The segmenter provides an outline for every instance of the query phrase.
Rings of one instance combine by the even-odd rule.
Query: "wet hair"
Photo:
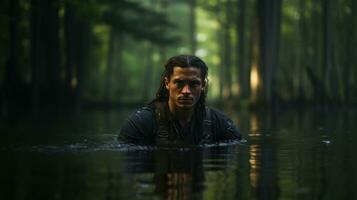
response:
[[[194,134],[194,139],[196,143],[200,141],[203,133],[203,122],[206,111],[205,107],[205,103],[206,95],[208,84],[208,78],[207,80],[208,70],[207,65],[199,58],[195,56],[191,55],[179,55],[172,57],[168,60],[164,66],[164,70],[161,76],[160,86],[156,94],[156,98],[148,104],[154,104],[157,102],[167,102],[169,98],[169,93],[165,85],[165,78],[168,78],[170,80],[174,70],[174,67],[180,67],[184,68],[188,67],[192,67],[200,69],[202,82],[205,88],[201,92],[200,97],[195,107],[195,114],[193,120],[196,134]]]
[[[205,105],[205,100],[207,91],[208,81],[207,77],[208,75],[208,68],[204,61],[197,57],[198,56],[190,55],[178,55],[168,59],[168,60],[164,66],[164,70],[161,76],[160,86],[158,90],[157,89],[156,98],[151,102],[153,103],[157,101],[168,101],[169,95],[168,91],[166,88],[165,84],[165,80],[166,76],[169,80],[170,79],[172,74],[173,74],[174,67],[180,67],[184,68],[188,67],[192,67],[200,69],[202,83],[205,84],[205,89],[201,91],[201,95],[200,98],[197,103],[198,107],[204,107]]]

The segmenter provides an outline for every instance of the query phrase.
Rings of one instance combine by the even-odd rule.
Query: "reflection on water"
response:
[[[144,189],[149,183],[155,187],[151,187],[151,194],[146,190],[146,193],[137,193],[137,195],[148,195],[150,196],[156,194],[166,199],[203,199],[204,183],[205,179],[203,158],[209,162],[210,158],[213,154],[204,155],[208,150],[212,150],[213,148],[208,149],[196,148],[191,149],[180,150],[176,149],[160,149],[144,154],[141,152],[131,152],[127,154],[127,160],[129,164],[129,172],[139,179],[141,183],[145,183],[142,187],[142,191],[145,191]],[[222,168],[224,169],[226,165],[219,165],[218,163],[209,163],[210,170]],[[149,174],[153,176],[144,176]]]
[[[114,112],[90,112],[72,119],[67,117],[52,119],[45,118],[40,120],[26,119],[19,121],[0,121],[0,130],[3,138],[0,142],[0,154],[1,158],[0,173],[1,182],[0,191],[0,199],[356,199],[355,187],[357,178],[356,161],[354,154],[354,148],[357,144],[356,112],[347,110],[309,111],[267,113],[263,112],[249,113],[250,112],[229,113],[238,124],[247,142],[176,149],[163,149],[152,147],[141,147],[121,144],[116,141],[116,133],[128,111]]]

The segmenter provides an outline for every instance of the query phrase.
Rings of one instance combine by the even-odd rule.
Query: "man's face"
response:
[[[201,70],[197,68],[193,67],[187,67],[183,68],[178,66],[173,67],[173,72],[170,78],[168,77],[165,78],[165,82],[166,88],[169,92],[169,105],[171,109],[178,109],[189,110],[193,109],[195,105],[199,99],[205,83],[201,80]]]

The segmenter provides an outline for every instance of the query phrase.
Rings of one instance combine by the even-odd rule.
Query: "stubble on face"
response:
[[[171,112],[180,111],[192,111],[200,97],[202,91],[204,86],[201,76],[201,71],[199,68],[191,67],[180,67],[178,66],[173,68],[173,72],[169,80],[167,77],[165,81],[166,88],[169,92],[169,100],[168,104]]]

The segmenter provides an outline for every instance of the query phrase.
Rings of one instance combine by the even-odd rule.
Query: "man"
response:
[[[160,87],[157,92],[156,97],[151,103],[137,111],[129,117],[121,129],[118,139],[124,142],[142,145],[165,145],[169,146],[174,145],[194,145],[208,143],[214,143],[231,140],[239,140],[241,137],[238,130],[231,120],[226,116],[218,111],[207,107],[205,104],[207,85],[207,79],[208,69],[205,63],[198,57],[189,55],[178,55],[169,59],[165,65],[165,69],[162,75],[161,80]]]

